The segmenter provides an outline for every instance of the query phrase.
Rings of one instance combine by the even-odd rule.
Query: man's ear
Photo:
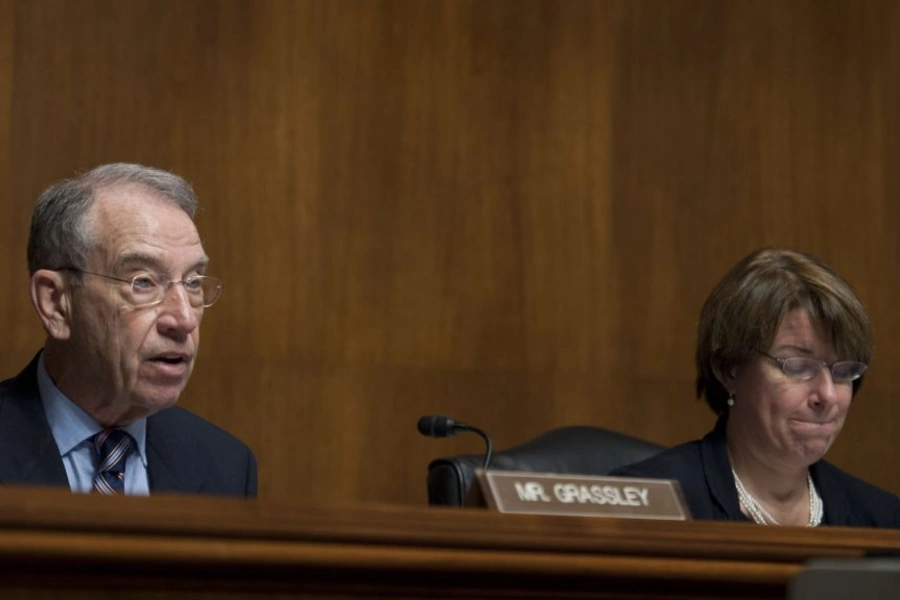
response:
[[[60,272],[43,269],[37,271],[32,275],[30,289],[32,301],[48,336],[56,340],[64,340],[70,337],[70,327],[71,287]]]

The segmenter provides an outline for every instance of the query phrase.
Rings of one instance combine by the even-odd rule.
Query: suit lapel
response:
[[[823,523],[828,525],[849,526],[862,525],[862,523],[855,523],[853,517],[853,511],[848,498],[841,492],[841,487],[827,471],[822,460],[810,466],[810,473],[817,490],[823,502],[824,515]]]
[[[69,487],[69,482],[58,449],[46,418],[38,389],[36,372],[38,360],[37,355],[28,366],[12,380],[4,382],[0,396],[0,469],[0,483],[46,485]]]
[[[713,431],[707,434],[701,442],[701,458],[705,477],[714,501],[719,507],[727,520],[746,520],[740,509],[739,501],[728,456],[725,431],[728,416],[723,416],[719,418]]]
[[[203,481],[189,470],[192,449],[178,434],[177,430],[166,416],[167,410],[147,418],[147,445],[148,477],[151,493],[167,492],[188,493],[199,493],[203,486]]]

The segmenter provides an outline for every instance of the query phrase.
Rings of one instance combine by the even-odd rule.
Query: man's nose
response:
[[[175,330],[190,334],[198,325],[202,308],[192,306],[188,292],[181,281],[171,281],[161,304],[162,311],[159,321],[160,326],[168,330]]]

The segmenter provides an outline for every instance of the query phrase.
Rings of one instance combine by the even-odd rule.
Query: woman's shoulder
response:
[[[714,430],[703,439],[685,443],[640,462],[619,469],[612,474],[628,477],[677,480],[694,519],[729,519],[730,510],[737,512],[737,498],[733,482],[728,480],[729,472],[723,441]]]
[[[691,472],[695,472],[701,458],[701,440],[694,440],[663,451],[651,457],[636,463],[616,469],[609,474],[617,476],[653,478],[678,479]]]
[[[814,482],[828,510],[829,503],[839,513],[846,515],[846,523],[839,517],[836,525],[900,527],[900,499],[893,493],[864,481],[825,461],[820,461],[811,467],[811,472]]]

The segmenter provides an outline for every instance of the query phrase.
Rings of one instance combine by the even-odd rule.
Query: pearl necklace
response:
[[[755,523],[763,525],[779,525],[778,521],[749,493],[734,470],[732,469],[740,504],[749,514]],[[809,519],[806,527],[814,527],[820,525],[823,517],[823,502],[817,491],[810,474],[806,473],[809,493]]]

